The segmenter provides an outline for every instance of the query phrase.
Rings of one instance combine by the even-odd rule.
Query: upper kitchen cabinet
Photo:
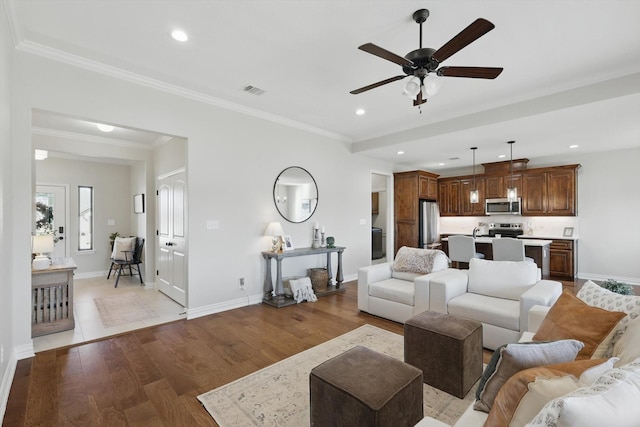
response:
[[[438,182],[438,201],[440,213],[441,216],[453,216],[460,215],[460,179],[443,179]]]
[[[460,215],[479,216],[485,216],[485,178],[476,176],[475,180],[476,182],[476,188],[478,191],[479,198],[478,203],[470,203],[470,193],[473,189],[473,177],[471,178],[460,179]]]
[[[577,214],[576,188],[577,178],[577,171],[580,165],[569,165],[565,166],[530,170],[525,173],[523,179],[522,214],[532,216],[573,216]]]
[[[395,233],[395,252],[402,246],[418,247],[419,243],[419,201],[422,199],[435,201],[438,197],[438,175],[423,171],[412,171],[408,172],[394,173],[394,199]]]

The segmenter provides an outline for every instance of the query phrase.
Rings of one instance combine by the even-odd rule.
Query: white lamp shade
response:
[[[415,77],[413,77],[413,78],[409,80],[405,86],[404,91],[404,93],[408,96],[412,98],[416,96],[417,96],[420,91],[421,88],[419,79]]]
[[[507,200],[511,202],[517,201],[517,189],[516,187],[512,187],[507,189]]]
[[[471,191],[470,192],[470,203],[474,204],[479,203],[479,195],[478,190],[473,190]]]
[[[423,83],[422,92],[423,90],[423,98],[429,98],[437,94],[441,86],[441,79],[432,74],[430,74],[424,78]]]
[[[43,253],[50,253],[54,251],[54,240],[53,235],[37,235],[32,237],[32,253],[42,254]]]
[[[283,236],[284,232],[280,222],[270,222],[265,232],[265,236]]]

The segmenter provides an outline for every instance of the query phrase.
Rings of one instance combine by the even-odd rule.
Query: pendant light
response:
[[[477,147],[472,147],[471,149],[473,153],[473,186],[471,191],[470,192],[470,203],[475,204],[479,203],[479,195],[478,191],[476,187],[475,166],[475,150],[477,150]]]
[[[507,187],[507,201],[512,202],[517,201],[517,189],[514,184],[513,177],[513,155],[512,148],[515,141],[507,141],[510,146],[510,181],[511,187]]]

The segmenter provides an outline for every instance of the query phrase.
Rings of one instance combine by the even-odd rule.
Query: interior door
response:
[[[187,230],[186,218],[187,196],[185,175],[184,170],[168,176],[158,178],[157,202],[158,222],[158,246],[157,250],[158,258],[158,289],[180,304],[186,307],[187,267],[187,248],[186,244]]]
[[[40,234],[49,233],[53,233],[57,241],[54,247],[54,252],[49,256],[52,258],[66,258],[68,249],[68,243],[66,239],[67,223],[67,187],[62,185],[58,186],[54,185],[36,185],[36,233]]]

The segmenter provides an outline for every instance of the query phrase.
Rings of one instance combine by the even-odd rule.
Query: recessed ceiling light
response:
[[[499,158],[504,158],[507,156],[504,154],[502,154],[497,157]]]
[[[398,156],[399,155],[401,155],[405,154],[405,152],[401,150],[399,151],[397,151]]]
[[[360,108],[361,109],[357,109],[355,112],[356,115],[363,115],[367,112],[364,109]]]
[[[174,40],[182,42],[186,42],[188,40],[188,36],[184,31],[176,29],[172,31],[171,35]]]
[[[438,166],[443,166],[446,164],[442,162],[441,162],[436,165]]]
[[[100,124],[96,124],[96,127],[103,132],[112,132],[114,129],[114,127],[110,125]]]
[[[572,149],[577,148],[580,146],[577,144],[572,144],[574,145],[570,145],[569,148]]]
[[[35,149],[35,155],[34,153],[35,160],[43,160],[48,158],[48,152],[47,150]]]

